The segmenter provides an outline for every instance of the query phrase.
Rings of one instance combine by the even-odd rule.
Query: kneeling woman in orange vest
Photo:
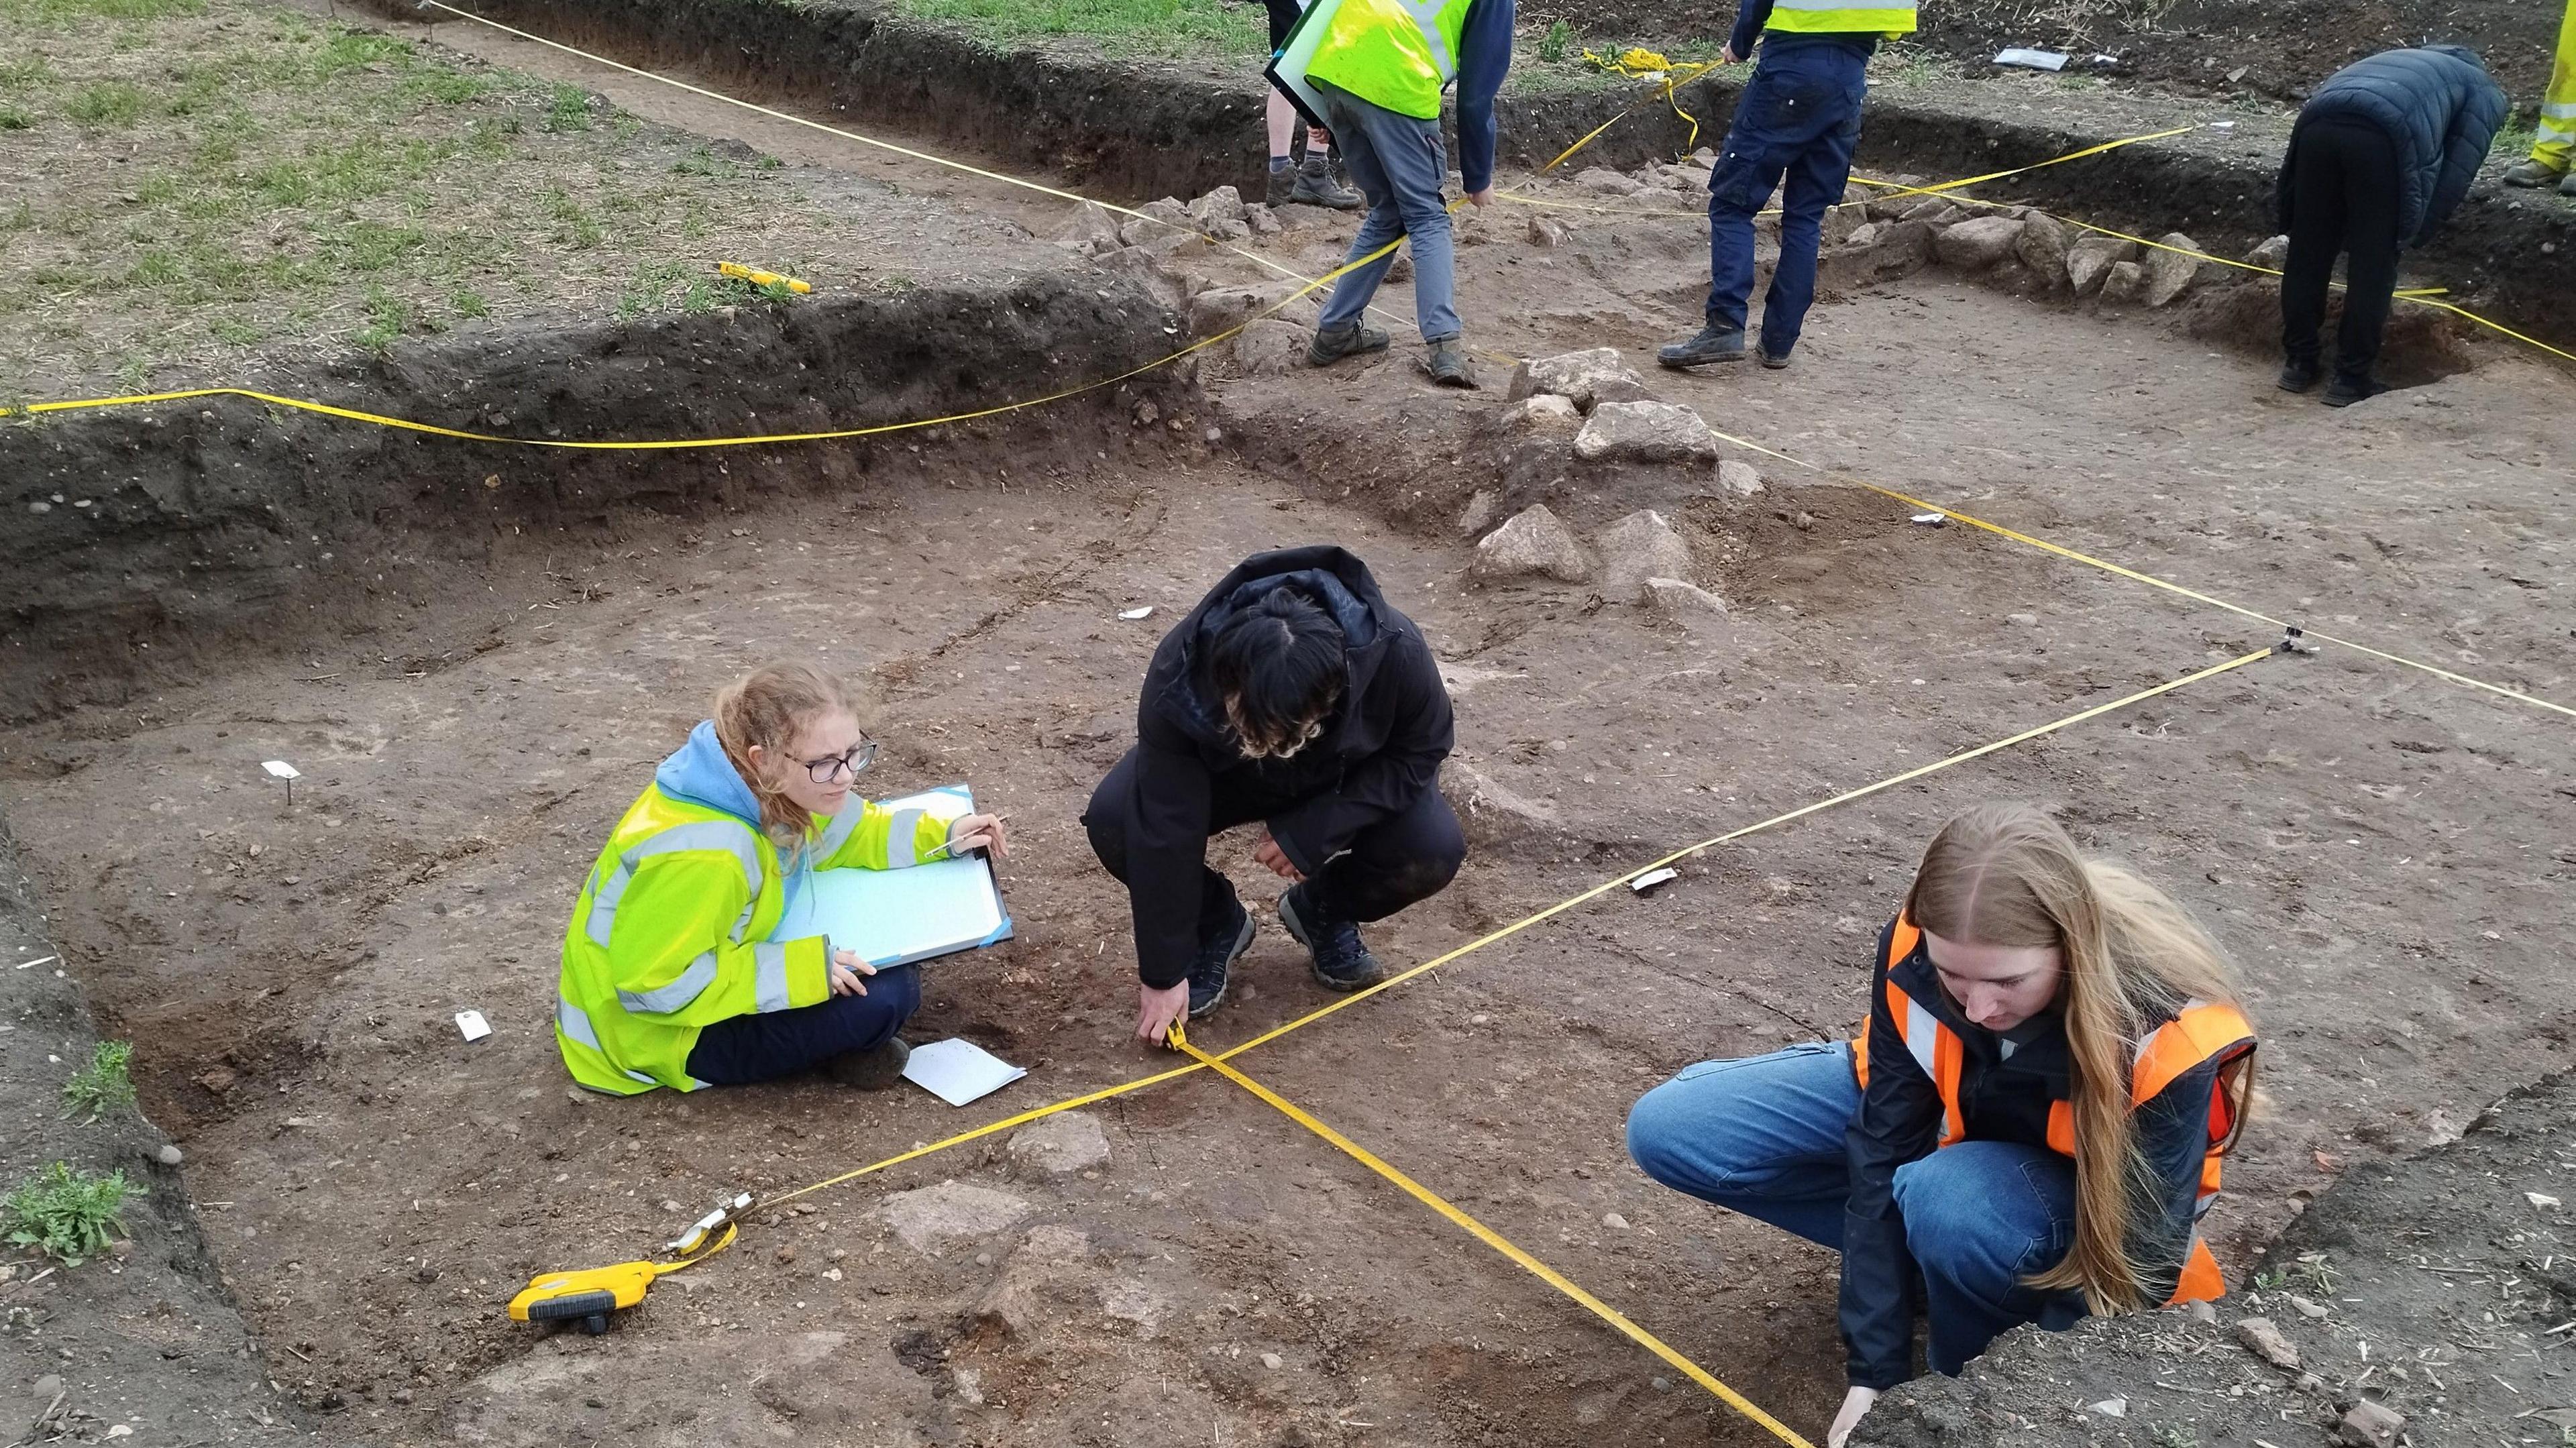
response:
[[[1913,1376],[1913,1319],[1926,1317],[1930,1366],[1954,1375],[1996,1335],[2026,1321],[2061,1330],[2086,1314],[2216,1297],[2226,1290],[2196,1226],[2218,1191],[2221,1160],[2246,1117],[2254,1042],[2232,970],[2210,938],[2167,896],[2120,867],[2084,858],[2058,824],[2028,805],[1983,805],[1950,819],[1929,845],[1900,914],[1880,935],[1862,1038],[1691,1066],[1635,1103],[1627,1125],[1630,1153],[1658,1181],[1842,1251],[1840,1310],[1850,1388],[1827,1441],[1838,1446],[1880,1392]]]
[[[844,1084],[877,1089],[897,1080],[909,1051],[896,1034],[919,1004],[915,967],[878,970],[821,937],[771,938],[816,869],[899,868],[982,847],[1005,852],[1002,822],[982,813],[947,820],[918,810],[888,811],[853,790],[878,748],[859,728],[853,695],[837,678],[805,665],[770,665],[728,687],[617,825],[584,885],[564,940],[557,1010],[558,1049],[581,1085],[616,1094],[764,1081],[819,1067]]]

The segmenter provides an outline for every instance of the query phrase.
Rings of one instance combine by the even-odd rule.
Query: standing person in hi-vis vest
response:
[[[559,1051],[578,1083],[613,1095],[769,1080],[817,1068],[846,1085],[875,1090],[897,1081],[909,1052],[896,1033],[920,1002],[916,966],[877,969],[822,936],[771,938],[814,870],[901,868],[978,848],[1006,853],[1002,821],[986,813],[943,819],[920,810],[889,811],[853,789],[878,748],[859,728],[855,696],[839,679],[807,665],[764,666],[719,693],[712,719],[698,724],[619,821],[581,890],[563,943],[556,1021]]]
[[[1760,59],[1742,94],[1710,181],[1711,277],[1703,330],[1691,338],[1659,349],[1658,362],[1671,369],[1741,360],[1755,265],[1754,219],[1778,187],[1782,197],[1778,258],[1764,305],[1759,357],[1765,367],[1787,368],[1815,289],[1823,217],[1843,196],[1861,127],[1868,61],[1880,40],[1916,31],[1915,0],[1742,0],[1737,23],[1720,59],[1730,64],[1748,58],[1759,39]]]
[[[2085,1315],[2218,1297],[2226,1288],[2198,1230],[2251,1103],[2254,1042],[2233,970],[2208,936],[2165,894],[2119,866],[2084,857],[2056,822],[2026,804],[1973,807],[1946,822],[1929,845],[1898,917],[1877,937],[1868,1020],[1858,1041],[1804,1044],[1760,1057],[1700,1062],[1638,1100],[1628,1119],[1628,1149],[1662,1183],[1842,1251],[1840,1314],[1850,1388],[1827,1439],[1839,1446],[1880,1392],[1913,1376],[1914,1318],[1927,1320],[1930,1367],[1954,1375],[1996,1335],[2026,1321],[2059,1331]]]
[[[1313,0],[1271,67],[1274,80],[1293,89],[1328,126],[1370,208],[1348,254],[1353,262],[1401,238],[1410,239],[1418,327],[1427,348],[1424,371],[1444,386],[1475,387],[1455,300],[1454,250],[1448,209],[1443,199],[1448,163],[1440,123],[1443,93],[1455,82],[1460,174],[1469,202],[1490,205],[1495,145],[1494,101],[1510,64],[1515,0]],[[1391,253],[1341,276],[1323,309],[1307,360],[1316,367],[1388,348],[1389,335],[1364,323],[1364,313],[1394,258]]]
[[[2507,185],[2525,187],[2555,186],[2562,195],[2576,197],[2576,168],[2571,168],[2571,160],[2576,160],[2576,0],[2568,0],[2557,36],[2553,69],[2540,106],[2534,146],[2526,159],[2507,170],[2502,179]]]

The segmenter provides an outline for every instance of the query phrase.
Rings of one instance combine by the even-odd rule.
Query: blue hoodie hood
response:
[[[683,744],[659,765],[654,783],[664,794],[732,815],[758,830],[761,818],[757,798],[724,751],[711,721],[700,721]]]

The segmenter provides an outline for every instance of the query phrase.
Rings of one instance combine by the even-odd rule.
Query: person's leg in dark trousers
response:
[[[1404,810],[1363,829],[1343,852],[1324,864],[1307,887],[1321,917],[1363,923],[1383,919],[1439,892],[1449,884],[1462,864],[1467,847],[1459,819],[1435,783]]]
[[[2296,367],[2313,368],[2317,361],[2333,264],[2344,239],[2347,184],[2342,165],[2342,149],[2336,138],[2344,128],[2320,122],[2299,130],[2292,143],[2291,222],[2282,283],[2283,349],[2286,361]]]
[[[1123,884],[1128,883],[1127,836],[1134,810],[1136,753],[1132,748],[1098,785],[1081,819],[1093,848],[1102,865]],[[1200,871],[1201,906],[1199,916],[1203,943],[1212,939],[1241,909],[1239,899],[1226,876],[1203,864]],[[1211,833],[1260,816],[1256,814],[1241,814],[1223,823],[1211,822]]]
[[[891,1040],[918,1009],[920,998],[918,967],[908,965],[884,969],[865,979],[866,995],[835,996],[817,1005],[730,1018],[705,1027],[686,1061],[690,1076],[712,1085],[735,1085],[779,1079],[824,1066],[836,1057],[871,1051]]]
[[[2399,182],[2396,150],[2389,138],[2375,127],[2336,128],[2343,133],[2345,202],[2342,244],[2347,257],[2345,300],[2338,328],[2336,379],[2338,391],[2367,393],[2375,389],[2369,380],[2381,348],[2397,277],[2399,254]]]
[[[1800,71],[1812,75],[1814,84],[1792,95],[1790,104],[1812,104],[1813,111],[1797,123],[1800,132],[1813,125],[1817,132],[1784,158],[1779,257],[1765,301],[1761,330],[1761,350],[1768,359],[1786,360],[1798,339],[1815,291],[1823,215],[1842,200],[1859,134],[1866,91],[1866,57],[1838,45],[1810,45],[1811,64],[1801,64]]]

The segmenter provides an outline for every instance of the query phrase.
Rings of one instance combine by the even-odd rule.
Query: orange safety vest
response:
[[[2198,1228],[2220,1191],[2223,1159],[2234,1144],[2238,1115],[2230,1084],[2249,1062],[2257,1044],[2250,1023],[2235,1006],[2194,1001],[2143,1040],[2132,1068],[2132,1110],[2154,1099],[2177,1079],[2212,1059],[2221,1060],[2221,1078],[2213,1091],[2208,1124],[2208,1145],[2196,1198],[2191,1246],[2169,1305],[2224,1297],[2227,1285]],[[1916,950],[1922,931],[1901,915],[1891,929],[1880,974],[1889,1011],[1912,1056],[1937,1089],[1945,1110],[1938,1147],[1948,1147],[1966,1138],[1959,1097],[1965,1046],[1957,1032],[1897,984],[1892,971]],[[2071,1159],[2076,1153],[2071,1102],[2052,1100],[2046,1123],[2047,1146]],[[1852,1047],[1856,1077],[1865,1092],[1868,1080],[1868,1024],[1865,1020]]]

